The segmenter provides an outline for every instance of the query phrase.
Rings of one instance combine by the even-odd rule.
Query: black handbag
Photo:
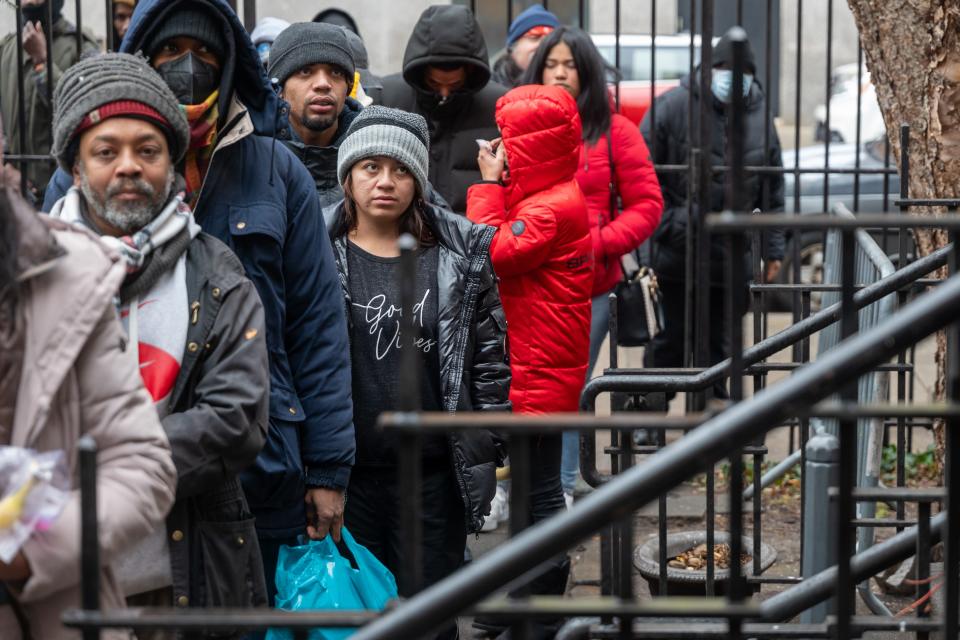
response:
[[[664,320],[660,293],[655,272],[649,266],[642,266],[639,257],[639,250],[636,249],[621,260],[621,269],[623,276],[614,288],[617,304],[617,341],[619,346],[630,347],[644,346],[663,330]],[[611,223],[616,217],[619,206],[611,139],[607,137],[610,170],[609,190],[610,194],[609,208]]]

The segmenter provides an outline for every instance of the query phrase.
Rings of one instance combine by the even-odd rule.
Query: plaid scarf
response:
[[[142,268],[147,258],[155,249],[171,242],[186,229],[192,239],[201,231],[199,225],[195,222],[190,209],[182,200],[182,194],[175,194],[168,202],[160,213],[146,226],[130,235],[121,237],[101,236],[102,241],[120,253],[126,262],[128,274],[136,273]],[[51,217],[61,219],[69,223],[93,229],[84,218],[82,211],[82,194],[76,186],[70,188],[65,196],[55,203],[50,212]]]
[[[184,159],[183,175],[186,182],[187,203],[192,207],[195,205],[212,155],[216,145],[218,116],[219,118],[218,100],[219,90],[212,93],[204,102],[194,105],[179,105],[186,115],[190,128],[190,143]]]

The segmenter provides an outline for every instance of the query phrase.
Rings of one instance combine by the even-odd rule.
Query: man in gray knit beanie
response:
[[[189,127],[173,93],[154,70],[141,58],[127,54],[111,53],[84,59],[64,73],[54,96],[54,138],[52,153],[63,170],[71,173],[85,205],[81,210],[88,212],[93,227],[102,233],[116,231],[126,235],[145,226],[167,205],[174,182],[174,166],[183,156],[189,144]]]
[[[138,358],[143,386],[152,398],[178,465],[177,500],[166,522],[117,555],[112,564],[120,588],[130,604],[168,604],[210,606],[222,592],[251,607],[266,603],[267,596],[262,563],[258,553],[237,554],[237,572],[210,581],[216,559],[200,556],[201,539],[193,534],[204,520],[213,520],[213,504],[245,505],[238,472],[253,463],[262,448],[267,430],[270,380],[263,308],[253,284],[241,275],[241,265],[228,246],[201,232],[181,189],[175,187],[175,165],[185,154],[190,138],[187,121],[171,89],[143,59],[126,54],[106,54],[81,62],[64,73],[55,96],[55,153],[61,167],[73,174],[73,187],[51,207],[50,216],[93,232],[123,257],[127,274],[116,292],[121,320],[130,343],[128,351]],[[257,545],[252,522],[244,528],[231,525],[228,544],[234,550],[237,538]],[[202,455],[197,453],[197,441],[207,442]]]
[[[374,105],[367,108],[355,118],[346,137],[340,145],[337,167],[338,178],[341,186],[354,165],[361,160],[377,156],[389,157],[404,165],[414,176],[421,197],[425,197],[430,191],[428,187],[429,135],[426,122],[422,116],[397,109]]]

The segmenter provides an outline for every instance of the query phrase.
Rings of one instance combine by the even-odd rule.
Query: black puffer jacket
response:
[[[428,122],[430,134],[430,182],[457,213],[464,214],[466,210],[466,194],[468,187],[481,179],[477,163],[478,148],[475,139],[491,139],[500,136],[495,122],[495,101],[508,90],[492,81],[486,46],[477,21],[467,7],[455,5],[434,5],[425,10],[413,31],[405,51],[402,74],[389,75],[383,82],[382,105],[422,114]],[[423,78],[427,65],[461,63],[468,69],[466,88],[444,101],[424,85]]]
[[[253,464],[265,441],[269,406],[269,373],[263,309],[254,285],[245,276],[239,260],[224,244],[203,232],[190,242],[186,255],[187,293],[192,308],[183,360],[171,397],[171,412],[162,422],[171,446],[178,475],[176,503],[166,519],[173,581],[174,603],[178,606],[215,607],[265,606],[267,602],[263,568],[254,522],[238,478],[241,471]]]
[[[688,129],[687,110],[692,108],[695,123],[699,122],[699,85],[686,76],[679,86],[656,99],[656,136],[651,131],[650,110],[641,122],[641,131],[653,155],[655,165],[687,164],[690,146],[699,144],[699,126],[691,133]],[[653,236],[651,250],[655,270],[661,278],[682,281],[684,277],[684,260],[688,218],[687,198],[688,174],[683,172],[658,172],[664,203],[664,210],[660,225]],[[769,132],[770,151],[764,150],[765,95],[755,79],[747,96],[744,147],[746,166],[782,166],[780,141],[771,121]],[[784,209],[784,183],[782,174],[763,174],[747,173],[742,205],[749,211],[758,208],[765,212],[778,212]],[[710,99],[713,106],[712,166],[726,165],[728,106],[718,100],[711,94]],[[721,285],[725,282],[724,263],[726,254],[725,239],[714,235],[711,245],[711,285]],[[714,173],[711,187],[707,213],[723,211],[725,203],[725,173]],[[764,260],[783,260],[785,237],[782,230],[767,233]],[[746,274],[753,273],[748,250]],[[695,204],[694,211],[700,213],[704,208]]]
[[[473,224],[466,218],[427,203],[424,218],[440,245],[437,288],[441,293],[438,311],[439,352],[444,410],[451,413],[462,411],[510,411],[509,390],[511,376],[506,350],[506,321],[489,256],[489,246],[495,231],[491,226]],[[467,532],[479,532],[496,488],[495,469],[504,459],[505,449],[500,438],[485,429],[453,432],[449,438],[452,463],[464,503]],[[324,210],[325,223],[330,231],[348,309],[350,304],[348,283],[346,237],[335,235],[343,222],[343,203]]]
[[[337,161],[339,146],[345,137],[354,119],[363,109],[362,105],[352,98],[347,98],[344,108],[339,117],[336,137],[329,146],[319,147],[307,144],[295,137],[293,127],[286,128],[287,138],[282,141],[306,167],[315,181],[321,208],[337,203],[343,198],[343,191],[337,177]]]

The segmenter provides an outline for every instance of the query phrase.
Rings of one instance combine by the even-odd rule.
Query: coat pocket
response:
[[[242,473],[241,477],[244,491],[251,509],[257,513],[261,508],[275,509],[302,504],[304,492],[304,470],[301,457],[299,439],[299,423],[270,418],[266,441],[254,465]]]
[[[263,572],[263,565],[253,518],[228,522],[199,521],[197,530],[202,558],[203,593],[202,607],[251,607],[266,605],[266,590]]]

